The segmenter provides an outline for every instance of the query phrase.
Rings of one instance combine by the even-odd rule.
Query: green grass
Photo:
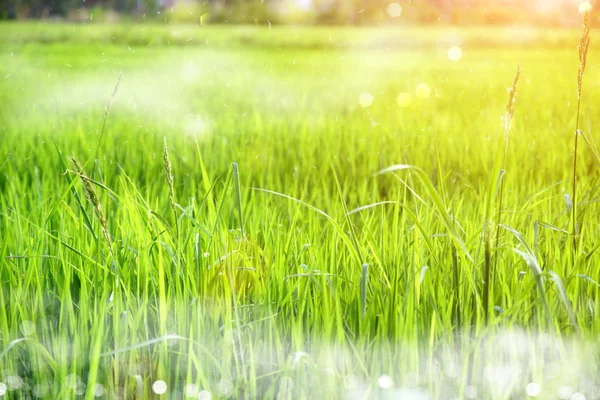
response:
[[[597,160],[585,145],[580,146],[577,214],[580,226],[577,257],[573,260],[570,213],[565,196],[571,191],[578,59],[576,31],[453,29],[257,28],[0,24],[0,382],[8,384],[10,398],[93,396],[101,387],[106,398],[154,398],[153,384],[162,379],[167,385],[166,397],[180,398],[189,383],[217,398],[526,398],[539,383],[539,398],[556,398],[558,390],[584,393],[587,399],[600,397],[597,342],[600,332],[598,189]],[[483,310],[485,225],[496,160],[504,139],[502,117],[517,63],[522,69],[506,162],[500,235],[490,252],[495,265],[489,286],[489,324]],[[581,126],[588,138],[594,138],[600,99],[599,53],[594,49],[594,33],[585,77]],[[104,238],[101,222],[70,160],[71,155],[81,163],[100,200],[112,241]],[[174,206],[165,174],[162,142],[166,138],[173,178]],[[456,64],[447,59],[447,48],[456,41],[464,48],[464,58]],[[122,77],[99,143],[105,109],[121,71]],[[433,90],[429,98],[417,98],[414,88],[424,82]],[[405,109],[397,105],[396,96],[409,92],[413,102]],[[357,101],[362,93],[371,92],[374,104],[364,109]],[[399,164],[416,166],[381,174],[376,172]],[[173,30],[185,32],[170,44]],[[513,39],[528,31],[527,41]]]

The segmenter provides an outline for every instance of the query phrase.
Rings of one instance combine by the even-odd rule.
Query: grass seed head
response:
[[[91,180],[87,175],[78,160],[74,157],[70,157],[70,160],[74,167],[76,172],[82,180],[85,195],[89,203],[93,206],[95,213],[100,221],[102,234],[110,249],[112,245],[112,240],[108,228],[108,223],[104,213],[100,199]]]
[[[578,76],[578,99],[582,98],[581,97],[583,76],[586,66],[587,59],[587,55],[589,47],[590,37],[589,10],[585,10],[582,27],[582,34],[580,39],[578,48],[579,52],[579,60],[580,62]]]
[[[517,71],[514,78],[511,86],[508,90],[509,95],[508,100],[506,105],[505,124],[505,133],[507,133],[510,127],[510,123],[514,115],[517,93],[517,86],[520,76],[520,66],[517,66]]]
[[[171,207],[174,211],[175,209],[174,192],[174,188],[172,170],[172,166],[169,158],[167,142],[166,137],[164,138],[163,153],[163,160],[165,171],[165,177],[169,187],[169,195]]]

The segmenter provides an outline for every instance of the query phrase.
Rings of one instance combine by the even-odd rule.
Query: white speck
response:
[[[5,383],[1,382],[0,383],[0,397],[5,395],[7,391],[7,385]]]
[[[362,107],[366,108],[371,106],[373,102],[373,95],[367,92],[363,93],[359,96],[359,103]]]
[[[212,398],[212,396],[210,392],[205,390],[203,390],[198,393],[198,400],[211,400]]]
[[[526,392],[528,396],[532,397],[536,397],[540,394],[541,390],[540,385],[534,382],[530,382],[526,387]]]
[[[162,380],[158,380],[153,383],[152,388],[155,393],[160,395],[166,393],[167,389],[167,383]]]
[[[210,253],[209,252],[205,252],[204,254],[203,252],[203,257],[206,258],[210,256]]]
[[[390,17],[395,18],[400,16],[402,12],[402,7],[397,3],[390,3],[387,8],[387,12]]]
[[[463,52],[461,48],[457,46],[452,46],[448,51],[448,58],[452,61],[456,62],[461,60],[463,55]]]
[[[186,397],[197,397],[198,395],[199,389],[197,385],[195,384],[187,384],[184,388],[184,392]]]
[[[571,400],[585,400],[586,398],[582,393],[578,392],[576,392],[571,396]]]
[[[383,389],[390,389],[388,388],[392,387],[392,381],[391,376],[383,374],[385,375],[381,375],[378,379],[378,385]]]

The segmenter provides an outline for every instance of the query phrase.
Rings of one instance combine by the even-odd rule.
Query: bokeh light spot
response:
[[[449,48],[448,53],[448,58],[452,61],[457,62],[461,60],[463,56],[463,52],[461,48],[457,46],[453,46]]]
[[[359,96],[359,104],[364,108],[369,107],[372,105],[373,101],[373,95],[367,92],[363,93]]]

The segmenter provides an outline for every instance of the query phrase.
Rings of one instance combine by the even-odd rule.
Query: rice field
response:
[[[577,196],[573,192],[573,166],[577,109],[580,29],[409,27],[360,28],[140,25],[78,25],[39,23],[2,23],[0,31],[0,398],[35,398],[362,399],[600,399],[600,248],[598,151],[594,140],[600,118],[600,51],[593,30],[582,87],[577,159]],[[515,91],[510,91],[518,65],[521,71]],[[514,116],[507,122],[507,101],[514,106]]]

